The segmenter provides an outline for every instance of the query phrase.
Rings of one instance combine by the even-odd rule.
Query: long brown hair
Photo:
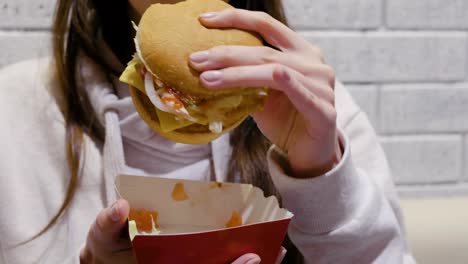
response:
[[[112,2],[95,0],[58,0],[53,27],[53,40],[54,62],[58,87],[54,94],[61,107],[66,124],[66,150],[70,173],[70,178],[65,198],[59,210],[44,229],[36,237],[42,235],[54,226],[67,209],[76,192],[80,174],[80,155],[83,150],[83,135],[85,134],[98,141],[104,141],[104,128],[97,120],[96,114],[90,104],[88,96],[82,87],[78,86],[75,78],[78,53],[83,52],[103,68],[109,75],[118,74],[112,70],[100,53],[96,41],[100,30],[106,42],[122,63],[129,61],[135,50],[132,41],[134,33],[130,23],[129,4],[127,0],[117,0]],[[231,172],[227,179],[253,184],[263,189],[266,195],[278,195],[269,176],[266,159],[266,153],[271,144],[258,129],[253,119],[249,118],[231,133],[231,142],[233,150],[229,165]],[[286,24],[286,20],[280,0],[231,0],[230,4],[238,8],[266,12]],[[288,251],[285,263],[302,263],[302,257],[287,237],[284,244]]]

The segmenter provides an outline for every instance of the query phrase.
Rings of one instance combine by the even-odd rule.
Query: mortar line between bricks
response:
[[[451,32],[456,31],[460,32],[468,30],[468,27],[442,27],[434,27],[429,29],[426,27],[409,26],[401,27],[396,26],[392,27],[387,25],[386,29],[389,31],[397,31],[395,32],[404,31],[413,31],[418,32],[422,31],[439,32]]]
[[[297,26],[291,25],[289,26],[297,32],[297,33],[312,32],[340,32],[351,33],[356,32],[354,33],[371,32],[380,32],[380,26],[358,27],[348,27],[350,28],[340,26],[331,28],[326,27],[322,27],[314,26],[316,27],[301,26]]]
[[[460,184],[438,185],[418,185],[414,186],[404,185],[397,185],[397,190],[400,197],[410,198],[412,197],[416,198],[421,197],[421,198],[426,197],[430,197],[434,198],[439,197],[454,197],[462,195],[468,195],[468,184],[464,184]]]
[[[437,181],[429,182],[425,181],[417,182],[416,181],[410,182],[396,182],[397,186],[401,187],[405,187],[414,188],[414,187],[423,188],[437,187],[442,188],[458,186],[462,186],[464,184],[458,184],[460,183],[456,181],[452,181],[446,180],[444,181]]]
[[[377,130],[377,134],[380,135],[382,128],[381,111],[381,100],[382,96],[381,89],[381,84],[379,83],[377,83],[377,99],[375,103],[377,105],[375,106],[376,112],[376,126],[378,127],[374,128]]]
[[[308,33],[306,32],[315,33],[342,33],[346,34],[355,33],[391,33],[389,34],[396,33],[432,33],[436,35],[440,34],[463,33],[467,31],[468,29],[451,28],[445,29],[438,29],[430,28],[432,29],[422,28],[389,28],[381,25],[370,27],[353,27],[355,28],[337,27],[332,28],[324,27],[311,27],[295,26],[291,25],[290,27],[298,33]]]
[[[468,80],[464,78],[462,79],[449,79],[445,80],[441,79],[428,80],[427,78],[423,80],[387,80],[384,79],[368,81],[339,79],[341,82],[347,85],[372,85],[376,83],[380,83],[383,85],[405,85],[409,84],[428,85],[452,85],[463,84],[468,83]]]
[[[304,36],[314,36],[314,35],[322,37],[335,37],[339,38],[348,37],[385,37],[389,38],[394,37],[420,38],[422,37],[431,38],[464,37],[464,38],[468,37],[468,30],[453,29],[455,30],[436,30],[432,29],[430,30],[426,29],[416,30],[390,30],[392,29],[381,30],[378,28],[373,30],[371,29],[363,30],[365,29],[338,29],[340,28],[330,29],[311,28],[305,29],[297,29],[296,27],[296,32]]]
[[[387,12],[386,14],[387,9],[387,5],[388,1],[386,0],[380,0],[382,1],[381,10],[381,24],[380,29],[383,31],[387,31]]]
[[[384,132],[379,132],[379,137],[389,139],[387,138],[404,137],[421,137],[419,138],[426,137],[442,137],[446,136],[448,137],[461,136],[461,133],[467,133],[464,131],[455,131],[457,132],[451,131],[434,132],[428,131],[408,132],[388,132],[382,131]]]
[[[340,79],[339,79],[343,84],[348,85],[374,85],[377,83],[383,86],[388,85],[398,85],[400,86],[409,84],[428,85],[459,85],[468,84],[468,80],[454,81],[444,81],[440,80],[436,81],[418,81],[420,82],[414,81],[400,81],[386,82],[381,80],[369,81],[347,81]]]
[[[467,166],[465,165],[466,159],[466,145],[465,143],[467,138],[467,134],[465,132],[462,136],[461,145],[462,143],[461,152],[461,158],[460,167],[461,165],[460,172],[459,183],[461,183],[465,182],[466,178],[466,168]]]
[[[465,63],[465,80],[468,80],[468,56],[466,56]],[[468,55],[468,43],[465,50],[465,51]],[[468,31],[467,32],[468,34]]]
[[[0,32],[10,33],[14,33],[19,32],[19,33],[30,32],[52,32],[52,29],[49,27],[43,27],[37,28],[39,27],[34,28],[22,27],[10,27],[12,28],[6,27],[0,27]]]
[[[453,184],[456,182],[449,182],[445,181],[447,182],[443,182],[419,183],[397,183],[395,184],[399,187],[408,187],[412,188],[413,187],[417,187],[422,189],[425,188],[436,187],[440,188],[455,187],[468,187],[468,183],[458,184]]]

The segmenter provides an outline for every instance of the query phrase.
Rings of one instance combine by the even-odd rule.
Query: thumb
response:
[[[251,254],[246,254],[242,256],[233,262],[232,264],[259,264],[261,261],[260,257],[258,255],[249,253]]]
[[[112,252],[128,248],[129,246],[129,241],[120,238],[121,231],[126,225],[127,219],[130,209],[128,202],[124,199],[120,199],[109,207],[102,210],[97,216],[95,221],[92,225],[88,235],[88,238],[85,249],[91,249],[91,251],[98,250],[102,251]]]
[[[281,247],[280,253],[278,255],[277,259],[275,263],[277,264],[281,264],[287,252],[287,250],[283,247]]]
[[[129,205],[127,201],[123,199],[119,199],[110,206],[111,207],[106,208],[99,213],[93,226],[91,231],[95,231],[96,234],[100,235],[107,240],[112,239],[118,239],[121,229],[125,226],[130,209]]]

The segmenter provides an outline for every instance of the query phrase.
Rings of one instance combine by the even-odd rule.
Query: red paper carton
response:
[[[129,222],[129,231],[135,256],[140,264],[145,263],[165,264],[174,263],[192,263],[217,264],[230,263],[246,253],[256,253],[261,257],[262,263],[271,264],[275,262],[286,234],[288,225],[293,214],[279,207],[277,199],[273,197],[265,198],[262,190],[247,184],[222,183],[168,179],[160,178],[122,175],[117,178],[116,185],[121,196],[129,201],[132,210],[141,210],[152,212],[151,216],[147,214],[147,218],[152,220],[152,224],[146,232],[136,228],[139,224],[138,220]]]

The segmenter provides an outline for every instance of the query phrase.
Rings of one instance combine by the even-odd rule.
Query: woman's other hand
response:
[[[232,263],[233,264],[257,264],[261,263],[261,260],[259,256],[255,254],[245,254]],[[284,258],[286,254],[287,250],[283,247],[281,247],[281,249],[279,253],[276,261],[275,264],[280,264]]]
[[[121,236],[122,231],[126,226],[128,216],[130,209],[128,202],[126,200],[120,199],[111,206],[102,210],[98,215],[91,227],[88,234],[86,243],[80,254],[80,263],[85,264],[108,263],[122,264],[137,263],[133,255],[129,238]]]

